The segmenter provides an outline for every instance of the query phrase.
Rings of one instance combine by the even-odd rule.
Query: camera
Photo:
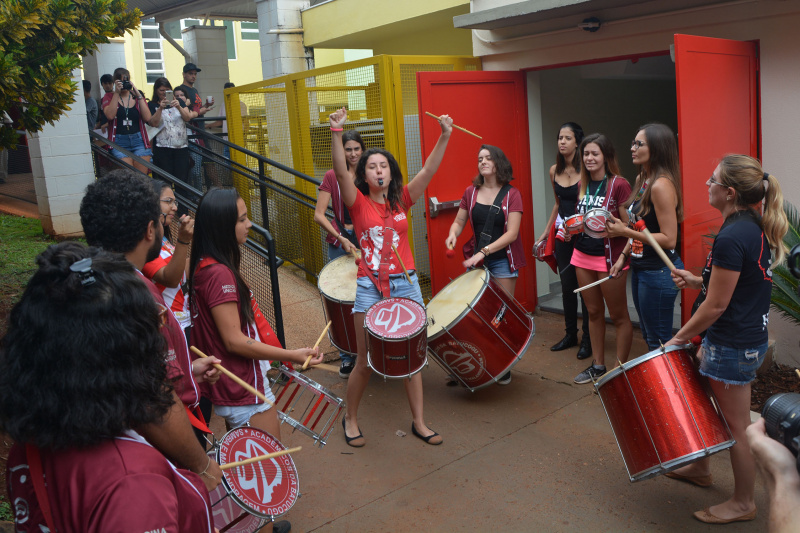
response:
[[[798,460],[796,465],[800,473],[800,394],[794,393],[782,393],[771,396],[766,402],[762,411],[762,416],[765,420],[766,430],[768,436],[786,446]]]
[[[122,78],[122,89],[125,90],[131,90],[132,86],[131,82],[127,79],[129,78]]]

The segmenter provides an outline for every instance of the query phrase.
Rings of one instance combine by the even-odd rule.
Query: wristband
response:
[[[179,239],[177,239],[177,242],[180,244],[185,245],[187,246],[191,244],[190,242],[186,242]]]
[[[206,477],[216,482],[216,478],[212,475],[208,473],[208,470],[210,466],[211,462],[211,458],[209,456],[208,461],[206,468],[197,475],[201,476]]]
[[[343,128],[335,128],[331,127],[330,130],[333,132],[342,132],[343,130]]]

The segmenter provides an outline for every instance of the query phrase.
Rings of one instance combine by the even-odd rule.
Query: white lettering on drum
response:
[[[236,468],[239,483],[242,488],[247,490],[253,489],[260,498],[262,503],[267,504],[272,500],[272,495],[274,488],[282,483],[282,470],[277,462],[273,457],[272,459],[266,460],[255,463],[255,469],[250,465]],[[234,460],[237,461],[271,453],[253,440],[247,439],[244,452],[237,451],[234,455]],[[268,480],[266,469],[264,467],[265,462],[274,465],[275,475],[271,482]]]
[[[393,333],[402,327],[412,324],[417,321],[418,317],[413,311],[401,303],[395,303],[388,309],[382,308],[377,311],[375,318],[375,324],[383,327],[386,332]]]

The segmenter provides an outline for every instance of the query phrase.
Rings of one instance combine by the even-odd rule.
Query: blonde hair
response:
[[[773,267],[783,262],[787,251],[782,239],[789,229],[789,223],[783,208],[783,195],[778,181],[775,177],[764,172],[758,160],[750,156],[739,154],[727,154],[720,162],[720,181],[723,186],[733,188],[736,193],[735,198],[736,206],[753,210],[757,206],[761,206],[763,200],[763,213],[761,220],[763,230],[774,256]]]

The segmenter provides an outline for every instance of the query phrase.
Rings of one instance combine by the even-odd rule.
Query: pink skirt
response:
[[[571,260],[571,264],[576,267],[582,268],[588,270],[607,273],[609,270],[607,265],[605,256],[596,256],[588,255],[574,248]],[[623,270],[629,270],[629,265],[626,265]]]

